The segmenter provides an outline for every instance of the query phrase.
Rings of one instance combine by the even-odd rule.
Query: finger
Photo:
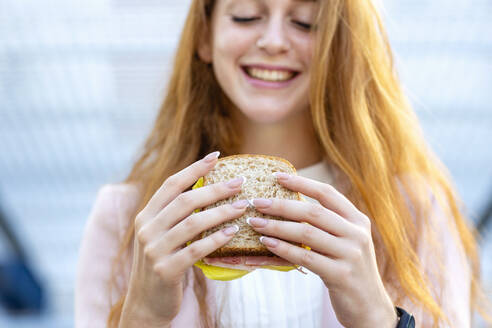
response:
[[[224,182],[221,182],[210,185],[185,192],[176,197],[172,202],[157,215],[157,219],[162,218],[172,218],[169,220],[165,220],[164,229],[169,229],[188,216],[196,209],[205,207],[212,204],[216,203],[221,200],[228,199],[241,191],[241,187],[245,180],[244,176]]]
[[[201,177],[207,174],[215,165],[220,152],[214,152],[209,154],[202,159],[195,162],[182,170],[167,178],[158,190],[152,197],[143,210],[146,216],[153,217],[163,208],[180,194],[194,184]]]
[[[283,240],[300,243],[305,245],[318,252],[333,258],[342,258],[348,246],[347,241],[342,238],[332,235],[314,226],[306,224],[302,224],[295,222],[272,220],[257,218],[248,218],[247,223],[251,225],[254,230],[264,235],[277,237]]]
[[[329,281],[333,281],[336,277],[339,270],[339,263],[335,260],[317,253],[316,251],[310,250],[309,251],[303,248],[296,246],[284,241],[274,238],[262,236],[260,240],[271,252],[288,261],[304,267],[317,274],[321,277],[326,277]],[[273,247],[270,242],[277,243]]]
[[[322,206],[333,211],[343,217],[349,219],[354,216],[354,211],[359,211],[343,194],[338,191],[331,185],[301,176],[287,174],[282,172],[282,174],[277,173],[273,175],[278,176],[277,181],[282,185],[290,190],[297,191],[307,196],[317,200]],[[285,176],[287,178],[281,178]]]
[[[270,203],[265,200],[254,199],[253,202],[257,210],[263,213],[275,216],[279,216],[293,221],[306,222],[336,236],[347,236],[351,235],[353,229],[352,224],[336,213],[325,208],[319,204],[294,200],[280,199],[274,198],[268,200]]]
[[[195,263],[226,244],[231,240],[235,233],[231,235],[227,235],[225,232],[226,229],[233,229],[233,227],[229,227],[216,232],[205,238],[196,241],[172,255],[167,262],[171,267],[177,267],[182,272],[184,272]],[[236,229],[240,228],[236,225],[235,225]]]
[[[241,200],[231,204],[226,204],[204,211],[192,214],[165,233],[165,237],[159,239],[159,244],[156,245],[160,252],[169,253],[192,239],[199,234],[206,230],[214,227],[220,224],[242,216],[246,210],[248,204],[247,200]]]
[[[245,178],[237,178],[226,182],[217,183],[185,192],[180,194],[158,213],[156,217],[145,222],[139,230],[139,234],[144,236],[144,240],[153,240],[156,235],[169,230],[185,218],[192,214],[195,209],[204,207],[230,197],[240,192],[241,186],[244,182]]]

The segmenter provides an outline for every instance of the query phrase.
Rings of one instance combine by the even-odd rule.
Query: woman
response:
[[[391,52],[378,14],[370,1],[355,0],[311,1],[289,0],[194,0],[184,27],[167,93],[141,155],[123,184],[105,186],[100,192],[88,222],[81,249],[76,291],[76,326],[149,327],[235,326],[240,327],[328,327],[397,327],[398,321],[395,305],[414,315],[417,327],[470,327],[474,308],[484,313],[487,301],[480,287],[477,247],[473,231],[458,207],[459,201],[443,168],[424,142],[416,119],[403,94],[394,70]],[[229,241],[235,231],[220,231],[185,248],[184,242],[205,229],[240,216],[245,208],[240,204],[202,212],[199,221],[188,213],[239,192],[241,180],[187,192],[196,180],[213,168],[219,155],[217,149],[223,156],[241,153],[256,153],[285,157],[297,168],[299,176],[277,181],[314,199],[309,203],[258,200],[254,203],[259,211],[290,217],[316,218],[317,224],[308,237],[303,236],[298,222],[269,223],[255,230],[270,238],[261,239],[272,252],[311,271],[309,276],[260,269],[238,280],[224,283],[209,280],[192,264]],[[312,248],[310,256],[289,242],[303,242]],[[219,305],[219,294],[231,304]]]

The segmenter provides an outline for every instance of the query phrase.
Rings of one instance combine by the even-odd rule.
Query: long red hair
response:
[[[418,236],[417,222],[422,222],[427,228],[431,224],[424,219],[430,210],[429,191],[435,196],[442,208],[447,209],[449,224],[455,224],[472,270],[471,293],[471,308],[477,310],[491,324],[492,318],[487,315],[488,303],[480,282],[480,268],[476,232],[463,213],[463,205],[457,194],[447,171],[430,149],[423,138],[418,121],[403,92],[396,74],[391,51],[381,20],[371,1],[361,0],[319,1],[319,10],[316,19],[316,45],[312,62],[310,97],[312,122],[326,157],[345,175],[350,186],[345,195],[371,219],[379,238],[374,238],[382,277],[386,287],[398,292],[393,302],[398,305],[403,298],[409,298],[430,314],[436,327],[447,320],[440,303],[433,295],[434,289],[425,275],[416,251]],[[186,20],[175,56],[173,70],[164,99],[153,127],[134,166],[124,182],[140,186],[140,200],[130,220],[127,232],[114,262],[111,288],[117,288],[116,279],[128,259],[134,238],[134,218],[168,177],[212,151],[219,150],[225,156],[238,153],[242,139],[228,110],[232,105],[221,89],[210,66],[200,60],[197,54],[199,39],[209,27],[215,0],[193,0]],[[204,327],[211,327],[211,313],[205,301],[207,294],[205,279],[201,271],[193,267],[195,278],[194,290],[197,298]],[[123,287],[120,291],[121,298],[113,304],[107,322],[110,327],[117,327],[127,292]],[[412,213],[406,199],[411,201]],[[436,262],[441,259],[436,251]]]

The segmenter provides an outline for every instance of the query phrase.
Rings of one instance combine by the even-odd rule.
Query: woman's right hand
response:
[[[243,179],[237,178],[228,182],[218,183],[184,192],[200,178],[208,173],[216,164],[219,153],[215,152],[194,163],[168,178],[151,198],[143,210],[136,216],[135,225],[134,256],[128,290],[120,322],[120,327],[136,323],[140,325],[166,327],[179,312],[183,296],[183,279],[187,271],[193,264],[227,243],[231,240],[238,227],[234,226],[216,232],[187,246],[185,244],[203,231],[243,215],[248,204],[246,200],[238,201],[233,204],[226,204],[207,210],[193,213],[195,209],[205,207],[223,199],[226,199],[240,192]]]

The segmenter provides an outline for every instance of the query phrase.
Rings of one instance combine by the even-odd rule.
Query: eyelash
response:
[[[248,23],[253,21],[259,19],[258,17],[239,17],[233,16],[232,19],[234,22],[239,23]],[[311,24],[303,23],[298,21],[294,21],[294,23],[298,25],[300,27],[306,30],[311,30],[312,26]]]

